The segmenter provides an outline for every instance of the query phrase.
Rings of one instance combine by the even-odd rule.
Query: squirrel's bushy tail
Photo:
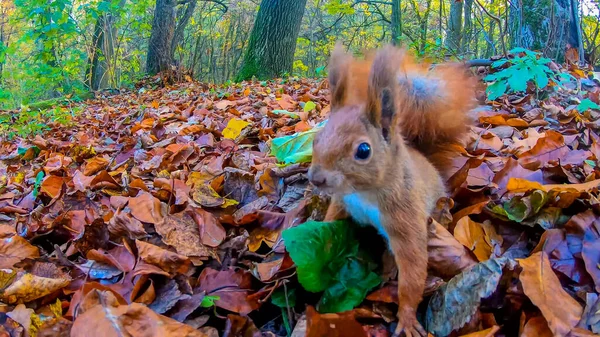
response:
[[[469,111],[476,106],[475,93],[476,79],[468,73],[468,69],[463,64],[439,64],[430,69],[430,65],[425,63],[417,63],[409,54],[404,54],[398,74],[398,99],[400,103],[398,107],[400,130],[407,141],[422,153],[443,173],[450,163],[452,157],[456,151],[456,144],[463,144],[472,121],[469,117]]]

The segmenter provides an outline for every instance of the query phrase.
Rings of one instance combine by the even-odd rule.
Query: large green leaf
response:
[[[493,101],[494,100],[500,97],[506,93],[507,87],[507,82],[503,80],[499,80],[488,86],[486,90],[488,97],[488,99]]]
[[[586,98],[581,101],[581,103],[577,106],[577,110],[580,112],[584,112],[590,109],[600,110],[600,106],[594,102],[587,98]]]
[[[321,122],[311,130],[306,131],[287,136],[275,138],[271,141],[271,154],[275,156],[279,162],[286,164],[303,163],[312,161],[312,147],[314,138],[316,134],[325,122]]]
[[[313,221],[285,230],[282,234],[286,248],[297,267],[298,280],[305,289],[312,292],[324,292],[317,307],[320,312],[340,312],[350,310],[362,302],[368,291],[380,284],[381,279],[373,270],[378,266],[370,261],[365,252],[359,248],[359,243],[354,230],[356,224],[345,220],[332,222],[317,222]]]
[[[323,291],[333,283],[336,275],[345,263],[348,256],[356,256],[358,252],[358,242],[354,237],[354,228],[345,221],[323,222],[310,221],[301,225],[285,230],[282,234],[286,248],[297,267],[298,278],[303,287],[307,290],[313,292]]]
[[[379,285],[381,281],[380,277],[375,273],[369,269],[369,262],[359,260],[355,257],[350,257],[339,271],[337,277],[336,282],[326,289],[317,307],[318,311],[329,313],[341,312],[350,310],[363,301],[366,296],[368,291]]]

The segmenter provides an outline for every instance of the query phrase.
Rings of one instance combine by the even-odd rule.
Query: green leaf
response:
[[[272,303],[277,306],[283,308],[287,308],[289,303],[289,307],[294,307],[296,304],[296,288],[288,289],[287,294],[287,302],[286,300],[285,291],[283,287],[278,288],[273,294],[271,298]]]
[[[301,117],[297,114],[296,113],[285,110],[273,110],[272,112],[275,114],[284,114],[289,116],[293,118],[299,118]]]
[[[535,82],[538,88],[542,89],[546,87],[549,83],[549,79],[545,71],[544,70],[545,66],[539,66],[539,65],[531,68],[532,74],[533,72]]]
[[[379,276],[368,268],[368,264],[356,258],[348,258],[337,276],[337,281],[325,291],[317,307],[320,312],[331,313],[347,311],[352,309],[363,301],[369,291],[380,284],[381,280]]]
[[[431,298],[426,313],[426,318],[428,330],[436,336],[448,336],[453,331],[462,327],[470,321],[479,308],[481,299],[488,297],[494,293],[502,275],[502,269],[509,261],[506,257],[497,259],[491,259],[476,265],[451,279],[448,283],[444,285],[435,292]]]
[[[20,156],[24,156],[30,148],[31,149],[35,152],[34,153],[36,158],[37,156],[41,151],[37,146],[33,146],[29,148],[23,147],[18,147],[17,152]]]
[[[577,110],[580,112],[584,112],[590,109],[600,110],[600,106],[589,99],[587,97],[585,100],[584,98],[578,106],[577,105]]]
[[[319,128],[315,127],[313,129],[288,136],[274,138],[271,142],[271,146],[270,153],[276,157],[278,161],[285,164],[302,163],[310,162],[312,158],[312,147],[314,138]]]
[[[497,81],[487,87],[486,91],[488,96],[488,99],[493,101],[494,100],[500,97],[506,93],[507,87],[507,82],[502,80],[503,81]]]
[[[593,168],[595,168],[597,166],[595,162],[592,160],[585,160],[584,162]]]
[[[33,191],[32,193],[34,198],[37,198],[37,196],[39,193],[39,189],[44,178],[45,174],[43,170],[41,170],[36,176],[36,178]]]
[[[324,291],[333,283],[338,272],[346,262],[347,256],[356,256],[358,252],[358,242],[354,237],[353,227],[346,221],[324,222],[309,221],[301,225],[287,229],[282,234],[286,248],[297,267],[298,280],[305,289],[312,292]]]
[[[304,108],[304,112],[309,112],[315,109],[316,108],[316,104],[314,102],[310,101],[309,101],[305,103]]]
[[[297,267],[298,280],[305,289],[312,292],[324,292],[316,308],[321,312],[339,312],[349,310],[360,304],[364,299],[368,291],[380,284],[381,280],[379,276],[372,271],[378,266],[369,260],[365,250],[361,249],[354,229],[356,225],[352,221],[342,220],[333,222],[319,222],[311,221],[286,230],[282,234],[286,248]]]
[[[512,221],[521,222],[530,217],[538,213],[543,206],[547,203],[548,199],[547,193],[543,191],[537,190],[524,197],[513,197],[510,201],[503,203],[503,208],[506,212],[506,216]]]
[[[208,308],[215,306],[215,301],[220,300],[220,296],[212,295],[206,295],[208,296],[204,296],[200,305],[201,307]]]
[[[529,72],[528,68],[517,68],[513,72],[512,76],[508,77],[508,83],[512,91],[518,92],[522,92],[526,91],[528,81],[534,76]]]
[[[501,59],[499,60],[498,60],[492,63],[492,68],[496,68],[500,67],[508,62],[508,60],[506,59]]]

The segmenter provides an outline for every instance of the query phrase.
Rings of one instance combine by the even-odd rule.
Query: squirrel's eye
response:
[[[369,158],[371,152],[371,148],[369,144],[365,142],[359,145],[357,149],[355,154],[355,158],[359,160],[365,160]]]

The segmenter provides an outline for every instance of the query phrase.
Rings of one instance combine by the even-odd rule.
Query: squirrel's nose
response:
[[[319,187],[325,185],[326,181],[326,180],[325,176],[321,174],[319,168],[316,166],[311,166],[311,167],[308,172],[308,176],[309,180],[314,186]]]

